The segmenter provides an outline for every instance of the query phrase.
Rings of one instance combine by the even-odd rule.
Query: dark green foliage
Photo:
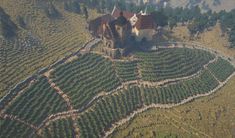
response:
[[[34,132],[35,131],[31,128],[23,124],[16,121],[15,121],[8,119],[1,119],[0,117],[0,138],[25,138],[29,136],[30,134]]]
[[[51,3],[50,2],[48,6],[45,10],[45,12],[48,18],[52,19],[56,19],[61,17],[61,15],[54,5]]]
[[[102,92],[108,92],[120,86],[120,82],[116,75],[114,70],[112,66],[112,62],[110,60],[106,59],[101,56],[94,54],[87,54],[79,57],[79,59],[69,63],[61,66],[56,69],[55,70],[52,74],[53,81],[70,97],[73,104],[76,108],[80,108],[88,103],[93,98],[98,94]]]
[[[86,6],[83,6],[83,13],[85,17],[86,21],[87,20],[89,16],[88,11]]]
[[[141,107],[142,107],[141,94],[140,89],[137,87],[130,87],[126,90],[124,90],[117,93],[119,94],[111,95],[105,97],[96,103],[92,108],[94,110],[91,110],[85,113],[79,118],[78,123],[80,130],[81,137],[89,138],[98,137],[102,137],[104,133],[103,132],[109,128],[110,128],[112,124],[127,116],[135,110]]]
[[[177,26],[177,22],[176,19],[172,18],[170,18],[168,22],[168,24],[171,30],[175,27]]]
[[[222,11],[219,13],[219,17],[221,24],[222,29],[229,34],[229,40],[231,43],[231,47],[235,47],[235,9],[229,12],[223,11]]]
[[[0,35],[1,35],[6,38],[8,39],[12,38],[16,36],[17,27],[14,22],[10,19],[10,16],[6,14],[4,10],[0,7]]]
[[[50,86],[45,77],[42,77],[35,83],[29,88],[24,91],[20,96],[16,98],[11,105],[7,108],[6,113],[8,114],[12,114],[18,116],[20,119],[25,120],[35,125],[39,125],[47,117],[52,114],[59,112],[65,111],[67,110],[67,106],[65,102],[59,94],[52,88]]]
[[[158,26],[166,26],[168,23],[168,18],[163,11],[155,11],[150,14],[153,16],[153,17],[155,21]]]
[[[141,60],[139,68],[140,68],[141,76],[143,80],[148,81],[159,81],[167,79],[171,79],[183,77],[191,75],[197,72],[206,64],[215,57],[211,54],[207,52],[200,50],[194,50],[186,48],[178,48],[172,49],[174,48],[170,49],[160,49],[156,52],[150,52],[146,53],[142,52],[136,53],[136,57],[140,60]]]
[[[74,131],[72,119],[62,119],[51,123],[50,125],[43,129],[43,137],[46,138],[73,138],[75,137],[75,133]]]
[[[235,68],[227,61],[221,58],[219,58],[218,61],[217,61],[214,63],[209,64],[209,68],[214,75],[221,81],[225,81],[235,70]]]
[[[126,82],[125,81],[137,80],[138,78],[137,62],[138,61],[131,61],[129,62],[115,62],[115,67],[118,77],[119,77],[123,80],[122,81]]]
[[[70,12],[72,12],[80,14],[81,13],[81,9],[80,4],[77,0],[71,0],[64,2],[64,9]]]
[[[27,26],[26,22],[22,16],[17,16],[17,20],[19,25],[21,26],[19,27],[26,28]]]
[[[183,81],[176,84],[169,85],[166,87],[161,87],[157,88],[153,87],[144,87],[142,88],[144,92],[144,100],[145,104],[149,105],[154,103],[155,104],[159,104],[180,103],[181,101],[190,97],[193,96],[200,94],[204,94],[216,88],[219,84],[216,80],[210,73],[208,70],[202,72],[200,76],[193,78],[189,80]]]

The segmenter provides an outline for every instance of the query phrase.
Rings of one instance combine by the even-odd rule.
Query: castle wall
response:
[[[133,34],[135,35],[136,39],[136,41],[141,41],[144,37],[145,39],[146,37],[147,41],[151,41],[153,38],[153,37],[156,33],[157,32],[153,29],[143,29],[139,30],[136,28],[133,29]]]

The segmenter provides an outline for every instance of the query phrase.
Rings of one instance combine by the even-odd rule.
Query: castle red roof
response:
[[[138,19],[135,25],[135,26],[138,30],[145,29],[154,29],[156,26],[155,22],[152,16],[150,15],[138,15]]]

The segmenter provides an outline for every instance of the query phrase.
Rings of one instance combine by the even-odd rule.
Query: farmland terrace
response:
[[[137,114],[145,111],[150,108],[169,108],[186,103],[196,98],[212,94],[225,85],[230,78],[235,75],[235,69],[229,60],[213,52],[208,51],[195,47],[190,49],[186,46],[178,47],[163,47],[156,50],[143,52],[133,52],[131,60],[115,60],[97,53],[89,52],[91,45],[98,43],[100,40],[91,40],[81,51],[83,52],[77,52],[65,60],[60,60],[60,63],[47,69],[36,75],[26,84],[22,88],[11,91],[4,97],[0,100],[0,128],[1,130],[0,137],[103,137],[109,137],[115,129],[131,119]]]

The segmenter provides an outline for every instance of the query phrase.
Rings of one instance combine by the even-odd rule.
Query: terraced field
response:
[[[18,82],[24,80],[28,76],[37,72],[40,68],[45,67],[57,61],[57,60],[78,50],[82,47],[84,43],[91,39],[91,37],[86,29],[86,21],[81,15],[68,12],[63,9],[63,2],[54,2],[54,4],[59,11],[63,18],[56,20],[51,20],[45,15],[44,10],[36,1],[20,0],[22,1],[10,0],[2,0],[0,5],[17,25],[17,17],[21,16],[29,20],[27,30],[19,27],[17,32],[18,34],[18,38],[21,39],[31,35],[35,37],[40,41],[40,45],[36,46],[28,46],[16,45],[15,41],[7,40],[0,38],[0,97],[4,96],[6,92],[13,88]],[[92,17],[93,11],[90,15],[91,19]]]
[[[226,84],[228,79],[234,75],[235,68],[227,60],[205,51],[197,49],[181,48],[161,48],[156,51],[148,52],[140,52],[134,53],[130,61],[126,60],[114,60],[98,54],[90,53],[73,55],[77,57],[53,68],[44,74],[38,75],[31,81],[29,86],[25,86],[23,90],[18,93],[11,93],[6,97],[10,102],[0,102],[1,112],[0,121],[0,128],[6,128],[0,135],[0,137],[11,137],[16,134],[19,137],[90,137],[107,137],[112,135],[116,128],[129,121],[137,114],[145,111],[151,108],[169,108],[186,103],[196,98],[209,95],[215,92]]]

